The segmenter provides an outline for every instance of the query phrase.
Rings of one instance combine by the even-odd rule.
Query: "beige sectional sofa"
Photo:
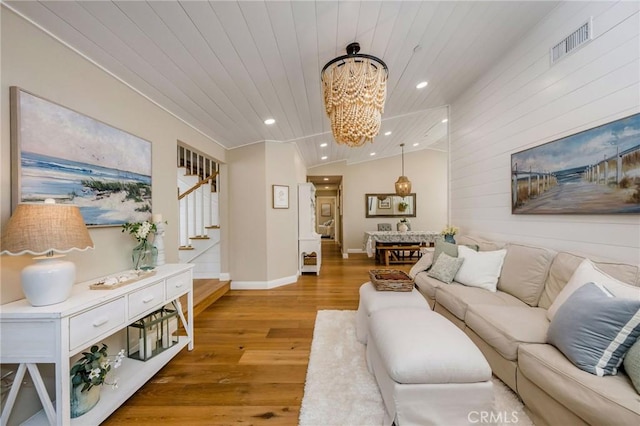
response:
[[[458,283],[445,284],[420,271],[415,277],[415,284],[434,310],[447,318],[464,331],[481,350],[489,362],[494,373],[522,398],[537,425],[578,425],[582,424],[603,425],[640,425],[640,396],[623,370],[614,376],[598,377],[575,367],[561,352],[547,342],[548,319],[545,313],[584,258],[575,254],[518,244],[501,244],[468,237],[457,237],[458,244],[476,244],[481,252],[503,248],[507,250],[498,284],[498,291],[494,293],[483,289],[465,286]],[[629,284],[640,286],[640,266],[591,259],[598,268],[615,278]]]

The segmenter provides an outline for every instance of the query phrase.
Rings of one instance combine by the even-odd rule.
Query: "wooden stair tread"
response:
[[[209,226],[205,226],[205,229],[220,229],[220,226],[218,225],[213,225]]]
[[[193,250],[195,249],[191,246],[181,246],[180,245],[179,250]]]
[[[189,237],[190,239],[197,240],[207,240],[211,238],[205,235],[201,235],[199,236],[195,236]]]
[[[194,316],[196,316],[202,312],[219,299],[230,290],[230,281],[220,281],[216,279],[194,279],[193,281],[194,297]],[[181,300],[183,311],[186,312],[187,303],[186,296],[182,296]]]

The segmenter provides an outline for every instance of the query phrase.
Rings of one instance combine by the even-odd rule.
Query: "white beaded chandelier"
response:
[[[331,122],[332,132],[336,142],[353,147],[360,146],[367,142],[372,142],[379,131],[386,97],[386,84],[388,77],[388,69],[385,63],[380,59],[372,55],[359,54],[360,47],[358,43],[351,43],[346,48],[347,54],[336,58],[328,62],[323,68],[321,74],[326,112]]]

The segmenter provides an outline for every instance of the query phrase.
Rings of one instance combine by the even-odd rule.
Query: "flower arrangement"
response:
[[[104,384],[110,385],[115,389],[118,387],[117,382],[117,378],[111,383],[107,383],[105,379],[107,374],[111,369],[113,361],[113,368],[116,369],[120,366],[125,355],[124,349],[120,350],[116,356],[109,356],[107,352],[108,348],[106,344],[102,344],[100,349],[96,344],[90,348],[90,352],[83,352],[81,357],[73,366],[70,371],[72,385],[75,386],[83,385],[81,392],[89,391],[93,386],[98,386]]]
[[[409,220],[406,218],[401,218],[400,221],[400,223],[409,223]]]
[[[454,235],[458,232],[459,228],[456,227],[451,225],[447,225],[442,231],[441,234],[444,235]]]
[[[145,222],[128,223],[122,224],[122,232],[126,232],[125,231],[134,236],[139,243],[146,242],[148,237],[150,233],[154,233],[158,230],[156,224],[148,221],[143,221]]]

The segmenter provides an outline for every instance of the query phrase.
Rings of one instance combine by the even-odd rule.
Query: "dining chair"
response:
[[[389,223],[378,223],[377,226],[378,231],[392,231],[392,225]]]

